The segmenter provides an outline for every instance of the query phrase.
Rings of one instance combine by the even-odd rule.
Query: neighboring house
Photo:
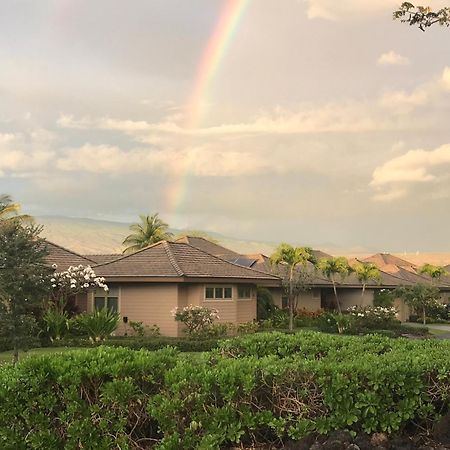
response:
[[[173,242],[162,241],[130,255],[107,254],[103,255],[80,255],[48,241],[48,264],[57,264],[57,271],[66,270],[69,266],[88,265],[93,267],[97,275],[105,277],[110,288],[109,292],[91,293],[77,296],[76,303],[80,311],[88,311],[105,306],[120,313],[121,317],[129,321],[141,321],[146,325],[158,325],[164,335],[179,336],[182,331],[180,325],[174,321],[171,310],[191,304],[218,309],[221,322],[241,323],[256,319],[256,288],[263,287],[269,289],[277,306],[286,308],[287,302],[281,282],[283,267],[273,268],[269,257],[262,254],[240,254],[201,237],[185,236]],[[356,262],[371,262],[380,269],[381,282],[369,281],[363,297],[361,284],[354,272],[343,279],[337,278],[337,290],[342,310],[355,305],[368,306],[373,304],[375,292],[380,289],[395,289],[396,287],[430,283],[430,278],[418,272],[413,264],[389,254],[380,253]],[[309,288],[300,295],[298,307],[312,311],[336,307],[332,283],[309,263],[308,270],[310,275]],[[438,284],[445,302],[450,301],[450,277],[443,277]],[[396,300],[400,320],[406,320],[409,316],[409,310],[402,301]],[[332,256],[314,249],[316,259]],[[123,323],[120,331],[125,331]]]
[[[256,286],[271,286],[279,284],[280,280],[276,276],[242,266],[213,255],[184,242],[172,242],[162,241],[140,251],[98,264],[91,264],[97,275],[105,278],[110,292],[101,291],[77,297],[76,303],[81,311],[91,311],[95,308],[107,307],[120,313],[121,317],[129,321],[141,321],[146,325],[157,325],[163,335],[178,336],[182,333],[182,326],[174,320],[171,311],[175,308],[190,305],[206,306],[218,310],[220,321],[238,324],[256,319]],[[49,259],[52,263],[53,245],[49,245],[50,254]],[[119,331],[125,331],[124,324]],[[97,260],[106,260],[101,258],[97,256]]]

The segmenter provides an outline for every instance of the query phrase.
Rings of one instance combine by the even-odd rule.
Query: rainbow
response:
[[[215,76],[218,72],[237,29],[251,0],[226,0],[225,4],[204,51],[198,67],[193,90],[188,103],[187,112],[187,119],[184,127],[188,130],[194,130],[200,126],[205,113],[205,105],[207,102],[209,91]],[[175,213],[178,209],[186,195],[189,172],[194,158],[186,156],[179,168],[179,172],[175,178],[169,181],[169,187],[167,191],[167,202],[169,215]]]

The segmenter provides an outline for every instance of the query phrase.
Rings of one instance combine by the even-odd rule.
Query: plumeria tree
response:
[[[50,280],[52,284],[52,291],[51,302],[54,307],[61,312],[63,312],[70,297],[92,290],[101,289],[108,291],[108,287],[103,277],[98,277],[90,266],[78,265],[80,266],[71,266],[65,271],[59,272],[55,272]],[[54,265],[53,268],[56,270],[58,266]]]
[[[55,272],[50,279],[51,285],[51,295],[46,309],[42,318],[45,325],[45,330],[48,336],[52,341],[62,339],[69,329],[69,316],[67,312],[67,307],[69,299],[75,295],[99,288],[107,291],[108,289],[104,278],[96,276],[94,270],[89,266],[78,265],[69,267],[66,271],[59,272]],[[56,270],[57,266],[53,264],[53,269]]]
[[[439,304],[440,294],[439,289],[433,286],[419,284],[413,285],[415,286],[401,287],[396,289],[397,296],[403,299],[409,306],[422,315],[422,319],[424,326],[426,323],[426,315],[428,310],[435,307]]]
[[[182,308],[176,307],[171,312],[176,322],[180,322],[185,325],[187,334],[191,337],[201,337],[209,327],[213,325],[214,321],[219,319],[218,311],[215,309],[211,309],[200,306],[189,305]]]

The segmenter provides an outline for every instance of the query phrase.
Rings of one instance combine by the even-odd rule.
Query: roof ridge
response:
[[[267,275],[280,279],[280,277],[255,269],[248,267],[235,263],[230,262],[225,259],[220,257],[221,256],[214,255],[202,249],[200,249],[188,243],[171,242],[174,244],[178,244],[187,245],[192,248],[196,250],[206,254],[214,258],[216,258],[228,264],[229,264],[251,271],[259,273],[259,274],[267,276]]]
[[[117,262],[135,255],[162,244],[167,241],[162,240],[164,241],[159,241],[153,244],[147,246],[132,253],[120,256],[119,258],[113,260],[98,264],[95,267],[105,266],[106,265]]]
[[[178,264],[175,257],[171,251],[169,242],[165,241],[163,241],[163,246],[170,262],[172,266],[178,274],[180,276],[184,276],[185,274],[184,273]]]
[[[91,262],[92,263],[96,264],[96,262],[85,256],[75,252],[75,251],[68,249],[67,248],[46,239],[43,240],[48,244],[52,245],[61,249],[67,252],[86,260]]]

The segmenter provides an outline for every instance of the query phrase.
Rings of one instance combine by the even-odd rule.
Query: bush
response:
[[[246,322],[238,324],[237,329],[237,334],[240,335],[251,334],[256,333],[259,329],[260,326],[258,322],[252,321],[248,321],[250,322]]]
[[[443,341],[422,341],[394,340],[378,336],[358,337],[325,335],[318,333],[299,333],[294,335],[259,333],[223,342],[223,349],[247,349],[247,355],[214,352],[201,358],[182,358],[172,348],[152,353],[100,347],[95,349],[27,359],[16,367],[7,366],[0,369],[0,448],[7,450],[79,448],[105,450],[113,448],[133,449],[142,448],[150,442],[152,448],[163,450],[194,449],[212,450],[289,439],[297,440],[310,433],[326,434],[333,430],[392,433],[413,422],[425,427],[449,411],[450,357],[450,343]],[[270,355],[257,358],[253,350]],[[278,357],[268,351],[278,348]]]
[[[41,346],[41,343],[38,337],[22,337],[21,339],[20,348],[23,350],[27,350],[31,348],[36,348]],[[13,339],[9,337],[0,336],[0,352],[8,351],[13,350],[14,346]]]
[[[209,309],[205,307],[189,305],[183,308],[175,308],[172,313],[175,320],[184,324],[186,328],[185,330],[188,336],[192,338],[208,338],[211,332],[210,328],[213,324],[215,320],[219,319],[218,312],[216,309]]]
[[[257,320],[265,320],[269,319],[272,315],[278,308],[273,301],[273,297],[270,291],[266,288],[259,287],[257,291]]]
[[[115,331],[118,326],[120,315],[104,308],[103,309],[97,310],[91,313],[84,313],[76,317],[76,322],[78,323],[79,327],[89,338],[92,342],[99,342],[103,341]]]

